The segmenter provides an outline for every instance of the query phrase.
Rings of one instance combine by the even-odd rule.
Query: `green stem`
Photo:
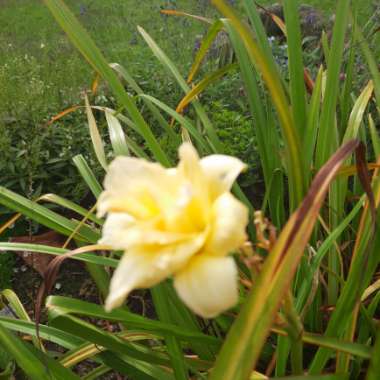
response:
[[[302,375],[304,371],[303,370],[303,344],[302,339],[303,331],[303,326],[298,314],[295,308],[292,295],[288,291],[284,304],[284,310],[285,316],[289,324],[287,328],[288,333],[291,340],[291,361],[292,373],[295,375]]]

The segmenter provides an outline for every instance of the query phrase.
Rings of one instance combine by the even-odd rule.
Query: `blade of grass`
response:
[[[348,19],[350,7],[350,0],[339,0],[337,3],[336,14],[330,51],[327,66],[327,72],[326,87],[324,95],[323,104],[321,111],[321,117],[316,149],[316,167],[319,169],[331,154],[338,146],[338,137],[335,122],[336,107],[338,100],[341,67],[343,58],[345,34],[348,23]]]
[[[40,337],[45,340],[52,342],[61,346],[67,349],[73,349],[82,344],[83,340],[80,339],[76,336],[69,333],[64,332],[58,329],[49,326],[41,325],[39,326],[40,332]],[[0,317],[0,325],[1,325],[8,329],[22,334],[26,334],[36,338],[36,332],[35,323],[31,321],[21,320],[16,319],[12,318]]]
[[[101,193],[103,190],[101,186],[95,176],[84,157],[81,154],[74,157],[73,161],[82,177],[88,186],[95,197],[98,198]]]
[[[174,372],[175,378],[179,380],[187,380],[188,376],[187,370],[185,366],[183,354],[178,340],[173,336],[168,336],[165,340],[167,349]],[[151,292],[156,311],[161,321],[169,323],[173,323],[173,319],[171,316],[171,309],[168,303],[168,297],[161,297],[166,294],[166,290],[162,283],[151,290]],[[174,318],[174,322],[177,320]]]
[[[90,212],[86,209],[69,200],[59,196],[55,194],[44,194],[37,199],[37,202],[44,201],[52,203],[58,205],[67,209],[75,212],[79,215],[85,217],[95,223],[99,225],[101,225],[105,222],[101,219],[96,217],[93,213],[88,213]]]
[[[168,323],[164,323],[157,320],[151,320],[143,316],[120,309],[107,313],[102,306],[80,300],[59,296],[51,296],[47,298],[46,307],[50,310],[60,309],[60,315],[64,312],[82,316],[88,316],[88,317],[108,320],[123,323],[129,328],[136,329],[142,329],[152,333],[156,333],[164,336],[168,334],[174,335],[184,342],[198,342],[205,345],[218,347],[221,343],[219,339],[210,336]]]
[[[5,289],[0,292],[0,296],[4,297],[7,300],[8,304],[13,312],[15,313],[18,318],[22,320],[27,322],[31,322],[31,320],[29,316],[15,292],[14,292],[10,289]],[[40,345],[38,341],[34,336],[33,338],[33,343],[35,347],[39,348],[41,346]]]
[[[191,89],[185,96],[176,107],[176,112],[182,113],[186,106],[195,99],[196,99],[199,94],[203,91],[211,84],[217,81],[229,72],[236,68],[238,64],[227,64],[229,65],[224,66],[216,71],[207,75],[199,82],[193,87]]]
[[[123,130],[119,121],[112,113],[106,110],[105,114],[108,126],[110,139],[115,155],[116,156],[129,156],[130,154]]]
[[[369,45],[358,26],[354,29],[357,34],[357,41],[358,39],[363,54],[367,62],[368,67],[371,74],[374,85],[374,91],[378,108],[380,108],[380,71],[378,67],[378,63],[376,58],[374,56]]]
[[[359,132],[359,128],[361,124],[363,119],[364,113],[367,107],[372,96],[374,88],[372,81],[369,81],[365,87],[356,101],[354,105],[350,114],[348,125],[343,138],[343,143],[353,138],[357,137]]]
[[[255,34],[255,38],[257,39],[257,42],[261,48],[263,53],[266,56],[267,64],[271,66],[271,70],[277,71],[279,77],[280,76],[279,69],[276,63],[274,56],[273,56],[271,47],[268,41],[268,37],[264,26],[261,20],[261,18],[256,6],[255,2],[248,0],[243,0],[244,6],[249,18],[250,24]]]
[[[85,95],[85,106],[89,129],[93,147],[98,161],[105,171],[107,167],[106,157],[104,149],[104,145],[97,126],[96,121],[89,103],[87,95]]]
[[[370,134],[371,136],[372,144],[374,151],[375,154],[377,158],[380,156],[380,138],[377,131],[371,114],[368,117],[368,122]]]
[[[168,10],[162,10],[160,11],[161,13],[166,15],[183,16],[193,18],[200,21],[204,22],[208,24],[212,24],[213,21],[210,19],[200,16],[194,15],[184,12],[171,9],[166,9]]]
[[[9,209],[17,211],[43,225],[56,231],[68,236],[77,228],[78,223],[68,219],[37,203],[30,200],[0,186],[0,203]],[[87,226],[82,226],[76,233],[75,238],[81,241],[88,242],[96,242],[101,236],[95,231]]]
[[[160,353],[157,353],[148,348],[147,348],[140,344],[131,343],[122,339],[117,336],[102,330],[96,327],[91,324],[70,315],[60,314],[57,308],[54,311],[55,315],[53,321],[51,322],[53,326],[69,333],[74,334],[85,341],[94,343],[95,344],[108,349],[113,352],[124,354],[134,359],[149,363],[167,366],[171,364],[170,363],[166,356]]]
[[[370,364],[367,375],[366,380],[376,380],[379,378],[380,374],[380,363],[379,359],[380,355],[380,329],[378,329],[378,332],[376,338],[375,344],[373,348],[371,361]]]
[[[348,56],[347,63],[345,69],[345,77],[341,100],[341,114],[340,135],[344,135],[344,129],[348,122],[350,110],[352,105],[351,96],[354,81],[353,80],[356,53],[356,49],[354,48],[357,43],[357,35],[355,30],[357,23],[357,17],[359,6],[357,6],[357,2],[352,2],[352,11],[353,19],[351,23],[353,30],[351,36]]]
[[[20,243],[16,243],[0,242],[0,251],[17,251],[15,252],[23,251],[41,253],[47,254],[55,256],[63,255],[71,251],[70,250],[61,248],[44,245],[34,244]],[[102,256],[95,255],[90,253],[83,253],[71,257],[76,260],[108,267],[116,268],[118,264],[118,260]],[[106,245],[100,249],[107,249]]]
[[[302,54],[302,50],[301,31],[298,10],[298,0],[285,0],[283,4],[287,33],[288,54],[290,85],[290,95],[293,115],[293,119],[298,129],[298,134],[302,141],[305,134],[306,118],[306,92],[304,80],[304,68]]]
[[[28,378],[35,380],[49,380],[52,378],[63,380],[65,379],[70,380],[77,380],[80,378],[70,371],[71,370],[66,369],[58,363],[41,352],[24,342],[6,329],[0,324],[0,340],[3,349],[5,349],[16,361],[19,367],[27,374]]]
[[[306,172],[312,168],[315,149],[319,126],[320,106],[322,95],[322,86],[323,70],[322,65],[318,72],[317,78],[315,82],[314,89],[312,94],[308,111],[308,117],[306,130],[304,136],[303,144],[305,151],[305,166]],[[310,175],[311,178],[311,172]]]
[[[220,20],[216,20],[210,27],[207,32],[203,38],[200,46],[196,54],[191,68],[187,80],[188,83],[192,82],[202,63],[209,49],[216,37],[223,28],[223,24]]]

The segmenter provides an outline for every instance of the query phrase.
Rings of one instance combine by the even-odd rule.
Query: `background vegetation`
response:
[[[67,36],[54,26],[44,6],[25,2],[3,4],[10,31],[13,13],[31,6],[33,28],[41,24],[40,39],[31,41],[26,28],[24,35],[32,52],[26,54],[19,43],[24,39],[15,35],[15,42],[2,45],[5,50],[1,79],[7,91],[3,101],[1,142],[4,154],[0,201],[4,208],[3,238],[54,230],[64,239],[54,245],[39,241],[0,243],[0,251],[39,252],[60,256],[49,267],[37,304],[35,318],[39,323],[45,294],[51,292],[61,260],[74,247],[96,289],[94,298],[50,296],[47,301],[48,312],[39,331],[47,347],[42,347],[32,321],[16,295],[8,289],[1,292],[0,310],[18,317],[0,316],[1,365],[6,377],[16,366],[34,379],[49,379],[46,368],[58,379],[97,378],[113,370],[136,379],[195,379],[229,380],[292,376],[327,379],[376,379],[379,375],[379,287],[378,272],[380,240],[375,219],[380,200],[379,162],[378,111],[380,100],[380,76],[377,63],[379,43],[377,4],[338,1],[334,31],[314,40],[301,37],[293,1],[285,0],[286,39],[266,35],[252,1],[230,1],[245,17],[237,15],[220,0],[213,1],[225,18],[206,25],[187,18],[159,14],[160,6],[215,18],[220,16],[207,2],[128,2],[122,3],[68,2],[74,11],[74,17],[60,0],[44,0]],[[221,152],[237,155],[250,164],[250,169],[233,191],[251,209],[260,209],[249,229],[252,245],[235,257],[239,264],[241,303],[235,308],[210,322],[196,318],[177,298],[169,280],[139,296],[144,306],[137,313],[134,303],[107,315],[100,304],[108,292],[109,278],[120,257],[117,251],[108,255],[98,243],[103,220],[96,217],[93,206],[102,189],[101,182],[110,160],[119,154],[149,157],[164,165],[175,164],[178,145],[190,136],[202,155]],[[195,36],[206,32],[211,33],[224,27],[231,39],[198,72],[191,86],[184,80],[194,59]],[[104,80],[100,82],[69,45],[68,38]],[[81,107],[52,123],[48,120],[73,104]],[[0,278],[9,283],[10,256],[2,256],[1,268],[9,270]],[[124,23],[132,15],[145,29]],[[128,71],[117,65],[117,76],[107,61],[120,62]],[[181,111],[177,104],[182,98],[192,104]],[[324,3],[327,19],[331,14],[330,4]],[[30,343],[13,332],[27,334]],[[54,344],[61,346],[53,359]],[[58,194],[40,198],[46,191]],[[371,183],[367,168],[374,173]],[[91,369],[75,367],[79,363]]]

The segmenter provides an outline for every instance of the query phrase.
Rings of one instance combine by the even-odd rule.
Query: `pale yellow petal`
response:
[[[212,220],[210,226],[210,233],[205,244],[204,251],[214,255],[224,256],[240,247],[244,243],[247,238],[246,232],[246,228],[248,221],[248,209],[243,203],[238,200],[230,193],[224,193],[214,201],[212,212]]]
[[[129,293],[136,288],[147,288],[153,286],[182,268],[187,264],[191,257],[195,255],[203,244],[205,236],[199,235],[184,242],[160,247],[156,245],[144,245],[134,247],[124,254],[117,268],[114,273],[111,281],[109,294],[106,301],[106,309],[110,310],[121,305]]]
[[[131,251],[124,254],[120,261],[120,262],[112,277],[110,285],[109,293],[106,300],[105,307],[108,312],[115,308],[121,306],[130,292],[137,288],[143,288],[152,286],[158,283],[164,279],[169,275],[169,270],[162,268],[158,271],[155,264],[147,254],[143,254],[140,252]]]
[[[179,153],[180,160],[176,174],[176,180],[177,186],[175,196],[175,200],[165,211],[165,219],[167,223],[168,229],[175,231],[181,231],[189,233],[200,232],[206,228],[210,208],[210,204],[207,189],[205,189],[206,178],[200,166],[199,157],[193,146],[189,143],[185,143],[180,146]]]
[[[193,258],[186,267],[175,275],[174,284],[176,290],[179,296],[187,306],[197,314],[205,318],[212,318],[236,304],[238,300],[238,286],[237,269],[233,259],[230,257],[220,257],[200,255]]]
[[[155,220],[141,221],[137,220],[128,214],[124,213],[110,213],[107,217],[106,221],[103,227],[102,237],[99,243],[112,246],[115,249],[120,249],[125,250],[133,246],[151,244],[164,245],[176,243],[179,243],[192,237],[191,235],[179,232],[172,232],[164,230],[160,230],[161,224],[160,219]]]
[[[173,176],[168,174],[165,168],[158,164],[135,158],[118,156],[110,165],[104,183],[105,190],[101,195],[98,202],[98,214],[102,216],[107,212],[126,212],[137,218],[145,219],[153,216],[159,213],[162,206],[170,195],[169,189],[173,189]]]
[[[201,167],[207,177],[210,195],[214,199],[223,193],[230,190],[234,182],[238,176],[247,166],[240,160],[234,157],[223,155],[211,155],[205,157],[200,160]]]
[[[193,188],[198,191],[202,185],[203,177],[203,173],[200,164],[199,157],[197,152],[191,143],[183,143],[179,149],[179,155],[180,161],[178,167],[178,174],[182,175],[189,183],[191,183]]]

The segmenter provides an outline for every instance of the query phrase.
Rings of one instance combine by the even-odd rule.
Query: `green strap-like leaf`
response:
[[[6,350],[15,360],[20,368],[27,374],[28,378],[34,380],[49,380],[53,379],[62,380],[79,380],[79,377],[67,369],[62,366],[56,361],[30,345],[24,342],[5,328],[4,328],[0,322],[0,341],[2,348]]]
[[[95,176],[84,157],[82,155],[78,155],[73,158],[73,161],[82,177],[88,186],[95,197],[98,198],[101,193],[103,190],[101,186]]]

